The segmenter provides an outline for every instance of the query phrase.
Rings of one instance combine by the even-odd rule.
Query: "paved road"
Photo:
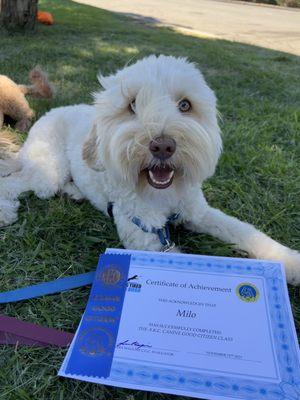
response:
[[[91,5],[113,11],[129,14],[133,14],[137,17],[145,17],[156,23],[171,26],[188,34],[205,35],[250,44],[300,55],[300,9],[295,9],[243,3],[237,1],[207,0],[86,0],[74,0],[78,2]]]

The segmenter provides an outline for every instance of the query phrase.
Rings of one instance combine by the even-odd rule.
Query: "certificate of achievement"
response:
[[[283,266],[276,262],[245,259],[108,249],[100,259],[87,307],[59,373],[62,376],[107,385],[188,396],[205,399],[300,400],[300,367],[299,348],[290,306]]]

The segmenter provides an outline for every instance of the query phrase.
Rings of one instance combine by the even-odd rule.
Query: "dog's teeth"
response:
[[[149,173],[151,180],[154,180],[154,178],[153,174],[151,170],[149,170]]]
[[[169,175],[169,178],[163,181],[157,181],[154,177],[153,171],[149,170],[149,175],[151,179],[155,184],[163,186],[164,185],[168,184],[171,180],[174,174],[174,171],[171,171]]]

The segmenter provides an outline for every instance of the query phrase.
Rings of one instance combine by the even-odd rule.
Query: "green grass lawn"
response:
[[[90,93],[98,87],[96,76],[99,69],[105,74],[124,66],[128,62],[153,53],[162,53],[188,57],[199,65],[210,85],[217,93],[224,141],[224,151],[215,176],[204,184],[205,194],[212,205],[253,224],[274,238],[296,249],[300,249],[300,182],[299,161],[300,153],[299,104],[300,100],[299,61],[295,56],[231,42],[186,36],[166,28],[159,28],[91,7],[79,5],[66,0],[54,1],[40,1],[41,9],[53,12],[56,23],[52,27],[40,26],[35,35],[8,37],[2,33],[0,37],[0,74],[6,74],[21,83],[26,81],[29,70],[37,64],[46,69],[57,88],[57,95],[53,101],[37,100],[31,101],[38,117],[52,107],[91,101]],[[8,290],[77,273],[93,270],[99,255],[107,247],[121,247],[113,223],[86,202],[79,204],[60,196],[43,202],[32,195],[22,196],[22,204],[19,221],[12,226],[0,230],[0,291]],[[0,347],[0,399],[11,400],[43,399],[48,400],[124,399],[145,400],[172,399],[176,396],[122,390],[59,378],[55,375],[65,355],[65,349],[52,349]],[[0,313],[43,325],[71,331],[76,329],[88,297],[89,287],[1,307]],[[194,234],[180,230],[173,233],[176,243],[189,253],[227,256],[236,256],[230,246],[204,235]],[[299,289],[290,287],[290,296],[298,332],[300,328],[300,312]]]

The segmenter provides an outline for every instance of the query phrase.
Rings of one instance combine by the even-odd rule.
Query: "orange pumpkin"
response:
[[[48,25],[52,25],[54,22],[54,20],[52,14],[48,12],[42,11],[38,11],[37,16],[38,21],[44,24]]]

